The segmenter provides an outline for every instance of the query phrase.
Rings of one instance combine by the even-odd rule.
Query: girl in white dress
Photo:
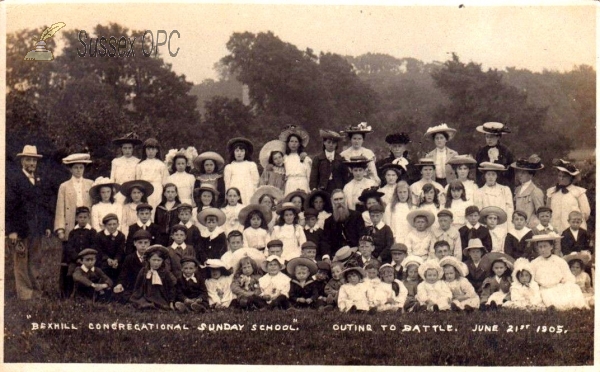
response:
[[[119,186],[106,177],[99,177],[94,182],[89,192],[91,197],[92,197],[93,203],[91,210],[91,226],[98,232],[102,231],[104,227],[102,220],[106,215],[112,213],[117,215],[120,224],[122,220],[122,205],[116,202],[115,201],[114,197]]]
[[[237,137],[230,140],[227,145],[231,161],[224,169],[224,179],[226,191],[232,188],[238,188],[241,198],[240,203],[249,203],[250,200],[258,185],[260,177],[256,163],[251,161],[253,150],[253,143],[246,139]]]
[[[186,156],[183,152],[179,152],[173,157],[171,167],[172,174],[168,177],[167,182],[175,184],[178,190],[178,194],[181,202],[195,206],[193,195],[194,185],[196,180],[194,176],[187,171],[191,168],[188,165],[188,160]]]
[[[453,224],[457,229],[464,226],[466,220],[465,215],[466,208],[472,204],[467,201],[465,188],[463,184],[460,180],[453,180],[448,184],[447,191],[450,194],[447,194],[447,200],[445,206],[446,209],[450,210],[453,214]]]
[[[158,140],[150,138],[144,142],[143,149],[143,154],[141,162],[136,165],[136,179],[150,182],[154,189],[153,194],[148,197],[148,202],[153,208],[152,219],[156,208],[161,202],[163,191],[163,185],[167,183],[167,179],[169,175],[167,167],[160,159],[161,158]]]
[[[494,206],[503,210],[507,216],[510,215],[511,217],[514,211],[513,196],[509,187],[497,183],[498,176],[498,172],[506,171],[506,168],[502,164],[484,162],[480,164],[479,169],[482,172],[485,179],[485,184],[475,192],[474,199],[474,203],[480,210],[486,207]],[[508,229],[506,223],[498,224],[497,228],[502,230],[506,233]]]
[[[123,155],[112,160],[110,177],[111,181],[117,184],[122,184],[136,179],[136,165],[139,163],[140,159],[134,156],[133,157],[134,148],[142,143],[138,138],[136,134],[132,132],[112,141],[114,145],[119,146],[122,154]],[[121,204],[124,204],[125,200],[125,196],[119,192],[115,197],[116,201]]]
[[[387,164],[380,168],[380,171],[384,178],[383,183],[385,184],[377,191],[379,191],[385,194],[382,197],[382,201],[387,205],[391,204],[395,190],[396,184],[400,179],[404,170],[400,165],[394,164]]]
[[[286,154],[284,162],[286,182],[285,185],[284,196],[299,189],[307,193],[310,192],[309,184],[312,162],[310,158],[306,156],[305,149],[309,141],[308,133],[302,128],[297,126],[292,125],[285,128],[278,138],[286,144]]]
[[[394,194],[391,203],[386,207],[383,219],[384,223],[389,226],[392,230],[395,242],[405,244],[405,240],[407,235],[412,228],[411,224],[407,220],[407,216],[410,211],[414,209],[410,195],[409,184],[405,181],[399,181],[396,185]]]
[[[153,187],[149,182],[141,180],[134,180],[122,184],[120,193],[125,196],[125,203],[122,209],[122,221],[120,221],[120,229],[127,238],[129,231],[129,226],[138,222],[137,211],[137,205],[143,203],[147,203],[148,198],[153,192]]]
[[[465,189],[465,193],[466,201],[472,206],[474,194],[478,187],[476,183],[470,178],[473,178],[475,173],[474,168],[476,164],[476,160],[469,155],[456,155],[446,163],[451,165],[453,170],[456,175],[456,180],[461,181]],[[448,198],[450,197],[448,193],[448,186],[446,186],[446,194]]]
[[[366,122],[364,122],[355,127],[350,126],[349,128],[343,131],[348,135],[351,142],[351,146],[340,153],[340,154],[347,162],[354,158],[362,156],[369,160],[367,167],[367,177],[374,181],[378,186],[381,182],[378,176],[375,163],[376,159],[374,152],[362,146],[367,133],[372,133],[373,131],[370,126],[368,126]]]
[[[276,209],[279,216],[277,224],[273,229],[271,236],[271,240],[279,239],[283,242],[283,250],[282,257],[286,262],[293,258],[300,257],[301,253],[301,245],[307,241],[302,227],[298,224],[298,218],[299,210],[293,203],[285,202]]]
[[[226,223],[222,226],[226,236],[233,230],[237,230],[241,232],[244,230],[243,226],[239,220],[239,212],[243,209],[244,205],[240,201],[240,191],[236,188],[229,188],[226,193],[226,197],[227,205],[220,209],[222,210],[226,217]]]
[[[265,249],[270,239],[267,229],[271,218],[271,211],[265,206],[254,204],[250,204],[242,209],[238,217],[240,222],[242,221],[245,228],[243,232],[244,242],[246,247],[256,249],[264,253],[265,253]]]

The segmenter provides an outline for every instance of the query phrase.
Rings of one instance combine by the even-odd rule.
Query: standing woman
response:
[[[285,127],[278,139],[286,143],[286,156],[284,162],[286,178],[284,193],[286,195],[299,189],[309,193],[310,189],[309,184],[312,162],[304,151],[309,142],[308,132],[299,126],[292,125]]]
[[[339,143],[342,138],[338,133],[330,130],[324,130],[320,129],[320,135],[323,141],[323,152],[314,157],[310,177],[310,190],[323,190],[330,194],[334,189],[343,189],[343,187],[349,180],[349,172],[343,162],[342,156],[337,153]]]
[[[364,157],[368,160],[367,167],[367,173],[366,177],[374,181],[378,186],[381,182],[381,181],[377,173],[375,153],[369,149],[363,147],[363,144],[366,134],[374,132],[373,131],[370,125],[369,127],[366,122],[363,122],[354,127],[351,126],[342,132],[347,134],[351,142],[351,146],[339,154],[347,161],[351,161],[351,158]]]
[[[512,216],[514,211],[513,199],[511,191],[508,187],[498,183],[499,173],[507,171],[504,165],[487,162],[485,162],[480,164],[478,169],[483,175],[486,182],[485,185],[478,189],[474,196],[474,203],[480,210],[486,207],[494,206],[503,210],[507,216]],[[507,227],[505,223],[497,225],[497,228],[501,229],[505,232],[507,231]]]
[[[130,181],[136,180],[136,167],[140,160],[140,159],[134,156],[134,147],[142,144],[142,142],[134,132],[132,132],[112,141],[112,143],[120,148],[122,156],[116,158],[112,160],[110,178],[112,182],[119,184],[123,184]],[[121,204],[124,204],[126,196],[119,192],[115,197],[116,201]]]
[[[153,138],[149,138],[144,142],[142,160],[136,165],[136,179],[140,180],[144,180],[151,183],[154,189],[154,193],[148,196],[148,202],[153,208],[153,217],[156,208],[161,202],[163,191],[163,185],[167,183],[167,178],[170,176],[166,165],[160,160],[161,158],[159,142]]]
[[[385,176],[382,172],[383,166],[387,164],[396,164],[401,166],[405,172],[402,179],[406,181],[410,184],[418,180],[420,177],[418,170],[409,162],[407,146],[411,142],[408,134],[403,132],[399,133],[394,133],[386,136],[385,140],[389,147],[390,153],[391,155],[376,162],[376,167],[379,173],[378,175],[381,180]]]
[[[480,164],[486,162],[501,164],[506,168],[510,166],[514,161],[514,157],[509,148],[502,144],[500,144],[500,139],[504,133],[510,133],[510,131],[504,124],[496,122],[487,122],[476,128],[476,131],[486,134],[485,135],[486,146],[481,147],[477,153],[476,158],[477,163]],[[502,184],[507,186],[512,190],[514,190],[514,171],[509,167],[508,170],[498,181]],[[477,180],[478,185],[483,186],[485,183],[482,173],[478,173]]]
[[[212,151],[208,151],[202,153],[193,160],[194,167],[198,170],[199,175],[196,176],[196,181],[194,187],[195,193],[202,185],[209,184],[217,191],[218,198],[215,201],[215,205],[223,205],[225,198],[225,185],[222,172],[225,164],[223,157],[217,153]]]
[[[559,159],[554,163],[554,167],[558,170],[557,185],[547,190],[547,206],[552,209],[552,220],[551,224],[559,231],[563,231],[569,228],[568,217],[569,213],[573,211],[578,211],[582,213],[583,217],[583,221],[580,227],[587,230],[586,222],[590,215],[591,211],[585,189],[574,185],[575,178],[581,172],[570,162]]]
[[[451,169],[447,169],[447,161],[459,154],[445,145],[453,138],[456,133],[456,129],[448,127],[447,124],[441,124],[436,126],[428,128],[427,132],[425,133],[425,137],[429,137],[435,142],[435,149],[428,153],[427,153],[425,157],[434,159],[435,165],[436,165],[435,172],[436,173],[435,180],[437,182],[443,186],[447,185],[446,175],[449,173]]]
[[[226,165],[224,169],[224,177],[225,189],[229,190],[234,187],[240,191],[241,203],[248,203],[259,184],[259,175],[256,163],[251,161],[254,147],[252,142],[245,138],[237,137],[229,140],[227,146],[230,157],[230,164]],[[235,216],[237,217],[237,212]]]
[[[537,208],[544,206],[544,192],[536,185],[531,181],[537,171],[542,170],[544,167],[539,156],[535,154],[526,159],[520,159],[511,164],[511,168],[516,169],[516,176],[520,184],[516,189],[514,197],[515,203],[515,210],[524,212],[527,216],[527,226],[532,229],[540,223],[536,215]]]
[[[456,180],[460,181],[464,187],[465,193],[466,201],[472,204],[475,192],[478,188],[478,185],[471,179],[471,175],[476,173],[471,171],[477,164],[476,160],[472,156],[467,154],[468,155],[459,155],[455,156],[446,163],[451,165],[453,170],[456,174]],[[447,199],[451,199],[447,185],[446,190]]]

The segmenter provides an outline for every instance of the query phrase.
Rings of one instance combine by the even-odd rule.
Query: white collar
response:
[[[93,272],[95,271],[95,267],[93,267],[90,269],[89,269],[84,265],[82,263],[81,267],[82,271],[84,271],[86,273],[89,271]]]
[[[480,229],[478,228],[482,225],[478,222],[476,224],[472,226],[467,222],[466,225],[469,229],[473,228],[476,229]]]
[[[78,224],[75,226],[73,230],[81,229],[85,229],[90,230],[92,229],[92,227],[89,223],[84,226],[86,227],[81,228]]]
[[[144,225],[139,219],[137,221],[137,225],[141,228],[145,227],[149,227],[152,222],[150,221],[152,220],[148,220]]]
[[[215,238],[219,235],[225,231],[219,226],[217,226],[214,231],[211,232],[207,229],[203,229],[201,232],[201,236],[205,238],[210,238],[210,240],[216,239]]]
[[[114,232],[116,233],[111,234],[105,229],[103,230],[105,235],[107,236],[111,236],[115,237],[117,236],[119,232],[118,230],[116,231]]]
[[[185,250],[187,246],[185,242],[184,242],[181,244],[176,244],[174,241],[171,246],[171,248],[176,249],[179,247],[180,247],[184,250]]]
[[[317,225],[316,225],[312,228],[311,228],[307,225],[305,225],[304,228],[305,231],[314,232],[320,229],[322,229]]]
[[[524,236],[532,230],[527,227],[523,227],[521,230],[517,230],[513,227],[515,226],[511,226],[508,232],[520,241],[523,237]]]
[[[575,237],[576,237],[581,229],[575,230],[573,230],[573,229],[569,227],[569,229],[573,235]]]
[[[382,221],[381,221],[375,226],[373,227],[378,228],[376,229],[381,230],[384,226],[385,228],[385,223]]]
[[[181,221],[179,224],[184,226],[188,229],[192,227],[193,225],[192,221],[191,220],[189,221],[185,224],[184,225]]]
[[[521,192],[526,189],[532,184],[532,180],[526,182],[522,184],[521,185]]]
[[[537,230],[547,230],[545,229],[555,230],[553,226],[552,226],[550,222],[547,227],[544,227],[540,222],[536,227]]]

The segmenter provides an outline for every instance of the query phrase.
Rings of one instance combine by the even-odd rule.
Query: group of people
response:
[[[254,143],[239,136],[228,141],[229,162],[214,151],[172,150],[163,161],[159,142],[152,137],[142,142],[133,132],[112,141],[122,154],[113,160],[109,178],[84,179],[85,167],[93,161],[87,153],[71,154],[62,160],[73,176],[60,187],[53,207],[37,171],[37,147],[28,144],[19,155],[23,171],[7,180],[6,231],[14,252],[14,273],[18,298],[26,300],[39,297],[47,280],[58,280],[63,297],[132,303],[136,308],[202,312],[231,307],[255,310],[308,308],[349,312],[494,310],[503,307],[533,310],[587,308],[593,305],[593,244],[585,226],[591,212],[585,189],[574,184],[580,171],[569,161],[556,160],[557,185],[543,192],[532,180],[544,166],[538,155],[516,159],[500,138],[511,132],[502,123],[488,122],[476,128],[486,139],[474,158],[446,147],[458,132],[444,123],[428,129],[424,136],[432,140],[433,150],[414,163],[408,156],[409,134],[395,132],[385,137],[391,155],[380,160],[363,143],[373,129],[365,122],[341,131],[321,130],[322,152],[312,158],[305,152],[310,136],[301,126],[285,126],[279,137],[264,144],[258,157],[262,174],[253,159]],[[41,261],[40,237],[54,233],[64,244],[61,259]],[[39,264],[56,266],[56,278],[39,278]],[[338,147],[347,135],[350,145],[342,152]],[[142,159],[134,156],[136,146],[142,146]]]

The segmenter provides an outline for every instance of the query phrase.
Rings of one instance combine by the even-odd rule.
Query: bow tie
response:
[[[564,194],[568,193],[570,191],[567,189],[568,185],[561,185],[557,184],[556,186],[556,190],[557,192],[560,191]]]

